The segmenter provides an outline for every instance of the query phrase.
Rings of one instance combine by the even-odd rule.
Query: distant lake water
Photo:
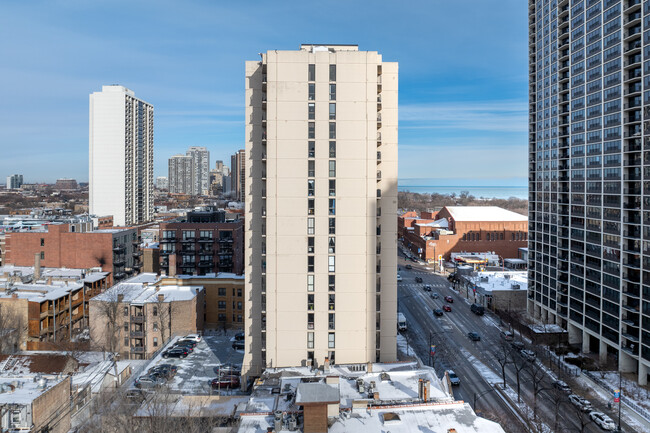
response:
[[[398,185],[398,191],[408,191],[416,193],[434,193],[450,195],[454,193],[458,196],[463,191],[467,191],[476,198],[490,198],[507,199],[511,197],[515,197],[521,199],[528,199],[528,186],[446,186],[424,185]]]

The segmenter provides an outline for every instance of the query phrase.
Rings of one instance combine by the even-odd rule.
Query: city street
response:
[[[478,316],[471,312],[469,304],[451,289],[451,285],[446,278],[432,273],[430,269],[406,259],[400,250],[398,265],[402,282],[398,283],[398,308],[406,317],[409,329],[404,334],[423,362],[429,362],[429,343],[436,345],[436,353],[433,363],[438,375],[442,376],[447,369],[454,370],[462,382],[454,390],[456,399],[467,401],[484,417],[497,421],[509,432],[527,431],[501,396],[494,392],[494,383],[502,384],[501,367],[498,361],[498,353],[503,350],[503,340],[500,335],[499,318],[486,312],[485,316]],[[589,421],[586,415],[582,415],[560,395],[559,391],[550,386],[553,380],[540,365],[538,359],[535,369],[539,371],[536,382],[538,390],[537,407],[538,414],[552,431],[601,432],[600,428]],[[525,368],[520,372],[521,398],[532,408],[534,384]],[[514,364],[507,364],[506,369],[507,386],[513,390],[516,402],[516,372]],[[433,309],[440,309],[447,303],[443,298],[449,295],[455,300],[450,304],[452,311],[443,313],[441,317],[434,316]],[[470,332],[476,332],[481,336],[481,341],[473,341],[466,335]],[[595,409],[603,411],[614,418],[613,413],[595,405]],[[423,286],[429,284],[432,288],[431,292],[424,291]],[[623,431],[635,431],[622,424]],[[433,299],[430,293],[438,293],[438,299]],[[414,280],[418,277],[423,279],[420,284]],[[406,265],[411,265],[413,269],[406,269]]]

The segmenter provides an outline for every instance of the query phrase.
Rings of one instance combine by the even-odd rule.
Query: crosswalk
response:
[[[400,282],[398,283],[399,287],[410,288],[420,288],[420,289],[425,285],[429,285],[433,288],[445,288],[450,286],[443,283],[410,283]]]

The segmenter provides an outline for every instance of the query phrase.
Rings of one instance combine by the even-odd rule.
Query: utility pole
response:
[[[621,433],[621,408],[622,390],[621,385],[622,387],[622,378],[620,366],[619,367],[619,393],[621,393],[621,395],[619,395],[618,414],[618,424],[617,431]]]

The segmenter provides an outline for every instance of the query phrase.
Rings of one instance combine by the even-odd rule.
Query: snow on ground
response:
[[[650,391],[646,388],[639,386],[637,382],[629,380],[623,376],[622,379],[622,383],[621,387],[624,398],[631,400],[643,408],[650,411]],[[603,380],[609,384],[612,389],[619,389],[619,374],[616,372],[606,372]]]

